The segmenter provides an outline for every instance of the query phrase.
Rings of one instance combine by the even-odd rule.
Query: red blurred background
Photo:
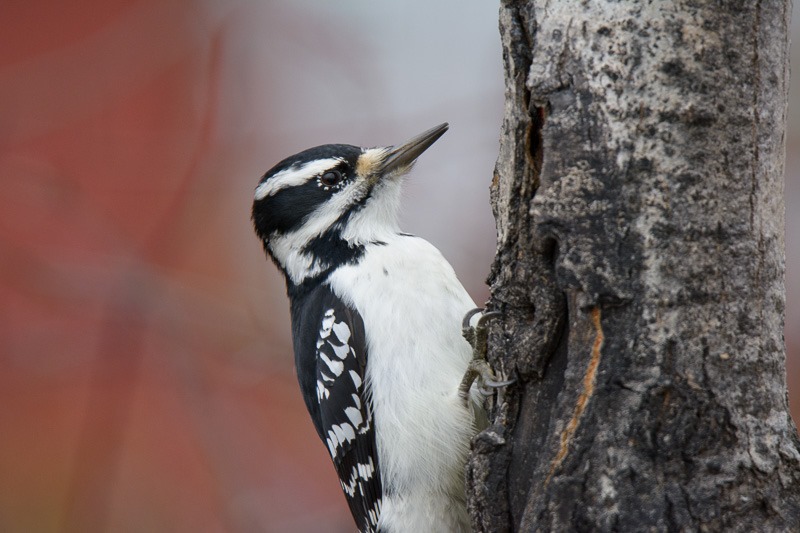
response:
[[[484,280],[495,248],[488,193],[503,103],[501,60],[495,5],[467,5],[456,0],[431,4],[419,0],[381,7],[361,2],[267,2],[211,0],[110,0],[76,3],[8,0],[0,4],[4,30],[0,40],[0,187],[0,436],[0,531],[350,531],[353,526],[329,461],[309,422],[293,375],[287,306],[282,279],[266,260],[248,221],[252,192],[261,174],[283,156],[320,143],[393,144],[440,122],[451,121],[451,130],[423,160],[407,188],[405,228],[428,238],[448,256],[476,302],[487,298]],[[797,116],[791,116],[787,166],[787,345],[791,400],[796,419],[800,411],[800,310],[797,306],[800,215],[790,209],[800,204]]]

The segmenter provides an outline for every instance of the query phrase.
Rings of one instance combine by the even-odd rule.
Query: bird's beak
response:
[[[379,166],[378,175],[385,176],[400,171],[400,172],[407,171],[417,158],[447,131],[449,126],[448,123],[443,123],[418,135],[398,146],[390,148],[388,153],[384,157]]]

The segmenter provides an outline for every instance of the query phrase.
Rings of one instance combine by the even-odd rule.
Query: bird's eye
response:
[[[343,180],[343,176],[341,172],[337,170],[333,170],[323,173],[319,178],[321,184],[327,187],[332,187],[337,185]]]

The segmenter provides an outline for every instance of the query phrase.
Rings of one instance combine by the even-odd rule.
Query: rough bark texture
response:
[[[494,367],[518,379],[497,398],[492,426],[476,438],[468,470],[471,515],[477,531],[619,530],[624,531],[780,531],[800,528],[800,446],[787,407],[784,362],[784,257],[782,185],[788,75],[789,0],[757,1],[664,0],[648,1],[503,0],[499,14],[506,75],[506,108],[492,197],[498,231],[498,249],[490,280],[493,306],[505,314],[492,328],[489,358]]]

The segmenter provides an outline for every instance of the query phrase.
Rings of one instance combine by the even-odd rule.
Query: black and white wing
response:
[[[351,511],[360,531],[365,532],[376,531],[382,496],[381,480],[378,465],[372,416],[371,401],[366,391],[365,372],[367,361],[367,352],[363,321],[356,311],[350,309],[324,285],[316,289],[304,299],[302,316],[297,316],[293,308],[293,323],[296,363],[304,397],[316,429],[329,451]]]

